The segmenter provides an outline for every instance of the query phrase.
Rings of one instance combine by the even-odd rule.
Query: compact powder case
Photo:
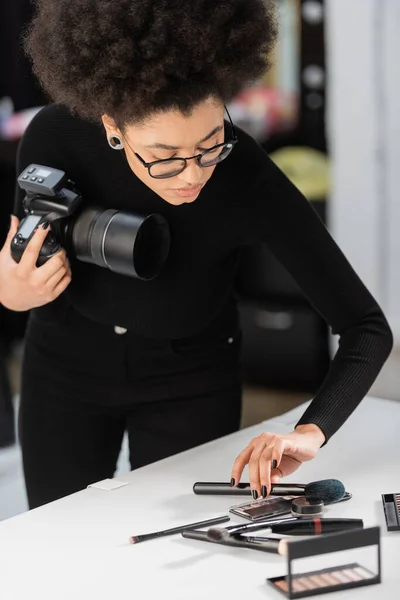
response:
[[[305,496],[296,498],[292,501],[291,512],[294,517],[302,518],[321,517],[323,513],[324,504],[321,500],[311,499],[307,499]]]

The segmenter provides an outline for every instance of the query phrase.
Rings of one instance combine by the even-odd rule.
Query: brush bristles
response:
[[[279,542],[278,549],[278,553],[282,556],[287,556],[288,552],[288,542],[284,540],[282,540]]]
[[[207,530],[207,537],[211,540],[217,542],[218,542],[224,539],[228,536],[229,536],[229,531],[223,528],[211,528]]]
[[[327,504],[340,500],[345,494],[345,487],[341,481],[333,479],[328,479],[310,483],[305,488],[305,494],[308,499],[317,499],[322,501]]]

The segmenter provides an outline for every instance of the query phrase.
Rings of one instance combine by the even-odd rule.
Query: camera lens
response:
[[[144,217],[121,211],[110,209],[105,210],[90,206],[80,213],[72,225],[70,236],[74,253],[78,259],[107,268],[117,273],[134,277],[145,280],[150,280],[157,276],[163,267],[168,256],[170,244],[170,233],[168,223],[161,215],[154,214]]]

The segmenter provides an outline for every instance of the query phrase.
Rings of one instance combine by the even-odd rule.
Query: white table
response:
[[[154,598],[179,600],[230,599],[278,599],[284,597],[264,583],[266,578],[286,573],[286,560],[279,556],[184,539],[179,535],[134,545],[128,543],[129,536],[192,522],[226,513],[230,505],[246,501],[246,497],[196,496],[191,492],[194,481],[228,481],[233,459],[252,437],[266,430],[282,433],[291,430],[304,406],[261,424],[133,472],[123,478],[129,485],[110,492],[90,488],[56,502],[0,523],[0,595],[2,600],[83,600]],[[381,502],[381,493],[400,493],[400,403],[367,397],[355,413],[313,461],[303,465],[290,481],[307,482],[328,478],[339,478],[355,496],[351,501],[329,507],[329,516],[364,518],[365,526],[381,525],[383,583],[319,597],[369,600],[398,598],[400,582],[400,532],[387,533]]]

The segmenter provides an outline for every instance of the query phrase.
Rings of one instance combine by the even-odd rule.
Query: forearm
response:
[[[332,361],[331,366],[325,381],[312,402],[296,425],[296,431],[300,425],[313,424],[319,428],[324,435],[326,443],[348,418],[368,392],[391,351],[393,341],[390,329],[382,313],[378,311],[374,317],[370,316],[368,320],[347,331],[341,336],[337,353]]]
[[[325,435],[318,425],[312,423],[307,424],[299,425],[295,426],[295,432],[298,433],[305,434],[309,436],[316,448],[320,448],[324,444],[326,440]]]

